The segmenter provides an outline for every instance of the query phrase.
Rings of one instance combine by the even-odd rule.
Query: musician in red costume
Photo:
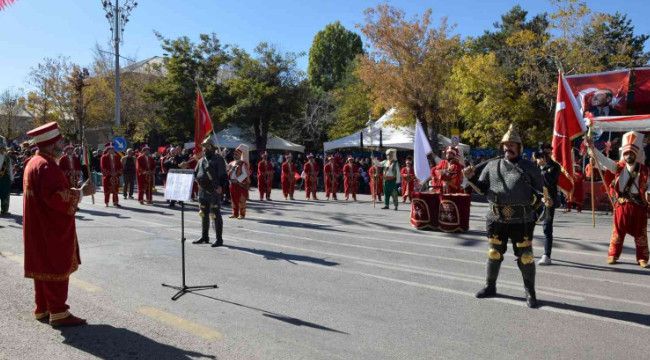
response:
[[[359,177],[360,175],[358,165],[354,163],[354,159],[352,156],[348,156],[346,164],[343,167],[344,189],[345,195],[345,199],[349,201],[350,194],[355,202],[357,201],[356,194],[357,196]]]
[[[85,325],[86,321],[71,314],[67,303],[69,279],[70,274],[77,270],[80,263],[79,251],[75,225],[75,214],[79,202],[83,196],[94,194],[95,190],[91,182],[87,181],[79,188],[72,187],[57,163],[56,157],[62,149],[62,139],[57,122],[52,122],[27,132],[39,149],[26,166],[23,179],[24,197],[23,231],[24,241],[24,263],[25,277],[34,280],[36,306],[34,315],[37,320],[50,323],[54,327]]]
[[[402,199],[405,203],[407,199],[411,202],[415,184],[415,175],[414,170],[412,165],[412,161],[411,157],[407,157],[405,162],[405,166],[401,169],[400,173],[402,180]]]
[[[294,200],[295,181],[296,183],[295,175],[297,172],[297,166],[293,163],[291,154],[287,153],[285,156],[285,160],[282,164],[281,169],[281,184],[283,193],[285,200],[289,199]]]
[[[261,159],[257,165],[257,173],[258,189],[261,202],[266,198],[267,202],[271,200],[270,196],[272,187],[272,183],[274,172],[273,165],[268,159],[268,154],[266,151],[261,154]]]
[[[448,146],[445,151],[445,159],[441,160],[438,164],[431,169],[432,186],[434,190],[443,193],[461,193],[462,173],[462,169],[465,167],[461,164],[460,153],[458,148],[454,146]]]
[[[248,146],[244,144],[240,144],[235,150],[234,155],[234,160],[228,164],[227,172],[230,183],[230,188],[232,207],[233,212],[230,218],[244,219],[246,215],[246,207],[248,196],[248,191],[250,184],[250,173],[248,159]]]
[[[333,156],[329,155],[327,158],[327,162],[324,166],[325,188],[326,196],[327,200],[330,200],[330,197],[335,200],[337,200],[337,193],[339,186],[339,178],[340,174],[339,169],[337,165],[334,161]]]
[[[568,199],[567,203],[567,207],[565,212],[570,212],[574,205],[579,214],[582,210],[584,199],[584,184],[585,178],[581,170],[581,166],[579,164],[575,164],[574,169],[574,185],[573,190]]]
[[[615,197],[613,229],[611,236],[607,262],[611,265],[617,263],[622,251],[624,238],[627,233],[634,237],[636,248],[636,261],[643,268],[648,267],[649,254],[648,249],[647,228],[648,188],[648,169],[644,164],[644,135],[638,132],[631,131],[624,134],[622,140],[622,145],[620,149],[621,158],[617,163],[594,148],[592,140],[587,138],[590,155],[596,159],[597,164],[601,169],[607,171],[602,175],[606,179],[614,179],[609,183],[610,193]]]
[[[306,198],[309,201],[311,197],[314,200],[318,200],[316,195],[317,189],[317,179],[319,170],[314,158],[314,155],[310,153],[307,156],[308,162],[304,164],[303,168]]]
[[[113,146],[109,143],[107,143],[100,161],[100,166],[102,174],[102,185],[104,193],[105,204],[108,208],[110,196],[112,195],[113,205],[120,208],[118,195],[120,182],[119,180],[122,173],[122,165],[120,156],[115,153]]]
[[[202,150],[197,149],[199,148],[194,148],[192,152],[192,156],[187,160],[179,164],[180,169],[186,169],[195,170],[199,160],[202,158],[203,154]],[[195,181],[193,184],[191,196],[192,200],[196,200],[198,193],[198,183]]]
[[[382,198],[381,197],[383,193],[383,173],[382,168],[374,164],[377,163],[376,158],[373,157],[372,166],[370,166],[368,171],[370,187],[371,197],[373,201],[377,201],[381,202]]]
[[[152,193],[154,185],[155,162],[153,158],[150,154],[150,148],[146,145],[144,145],[141,150],[140,154],[137,158],[136,165],[136,169],[138,188],[138,201],[143,205],[146,197],[147,204],[152,204]]]
[[[74,187],[78,186],[81,179],[81,174],[82,172],[80,159],[74,154],[74,145],[67,145],[64,149],[64,155],[59,158],[58,163],[60,168],[64,173],[69,182],[70,186]]]

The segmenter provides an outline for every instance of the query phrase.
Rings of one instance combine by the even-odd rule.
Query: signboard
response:
[[[114,137],[112,141],[113,147],[114,147],[116,152],[122,152],[126,150],[127,146],[127,142],[125,138],[123,137]]]
[[[194,180],[194,171],[189,169],[170,169],[167,175],[164,196],[166,200],[183,201],[189,201],[191,197],[192,188]]]

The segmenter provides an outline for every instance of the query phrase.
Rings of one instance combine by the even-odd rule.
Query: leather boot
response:
[[[196,244],[209,243],[209,214],[206,213],[202,215],[202,234],[201,238],[197,239],[191,243]]]
[[[518,261],[517,262],[519,267],[522,274],[524,284],[527,307],[532,308],[537,308],[538,305],[536,297],[535,288],[535,267],[534,263],[529,264],[525,265]]]
[[[488,260],[487,267],[486,286],[474,295],[478,298],[487,298],[496,296],[496,280],[497,280],[501,264],[501,262],[493,260]]]
[[[214,224],[216,236],[216,241],[210,246],[214,247],[218,247],[223,245],[223,240],[222,236],[223,232],[223,221],[219,210],[216,210],[216,216],[214,220]]]

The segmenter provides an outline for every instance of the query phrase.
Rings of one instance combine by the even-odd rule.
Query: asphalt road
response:
[[[88,358],[219,359],[631,359],[645,357],[650,349],[650,272],[635,265],[632,238],[627,238],[621,264],[612,267],[605,264],[612,216],[599,213],[596,228],[592,227],[590,213],[557,214],[554,266],[537,268],[537,290],[541,308],[526,309],[521,277],[509,248],[498,283],[500,298],[479,300],[472,295],[483,285],[487,247],[484,229],[485,204],[473,203],[470,232],[461,234],[416,231],[410,227],[408,204],[397,211],[374,208],[366,195],[357,202],[303,201],[304,193],[298,192],[296,201],[250,202],[247,220],[224,219],[226,247],[218,248],[188,243],[201,233],[196,204],[186,205],[187,285],[218,284],[219,288],[192,293],[172,302],[174,290],[160,285],[181,283],[181,210],[168,208],[159,196],[155,206],[142,206],[134,201],[123,201],[123,209],[93,204],[85,197],[76,218],[83,264],[71,280],[69,303],[73,313],[89,320],[89,326],[58,331],[32,319],[33,284],[22,276],[22,198],[12,195],[11,218],[0,218],[0,307],[5,323],[0,329],[0,359],[84,359]],[[541,227],[537,227],[535,243],[536,256],[542,255]]]

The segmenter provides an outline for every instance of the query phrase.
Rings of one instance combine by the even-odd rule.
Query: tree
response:
[[[383,107],[388,108],[395,107],[399,109],[397,123],[412,125],[415,118],[420,120],[433,148],[437,150],[437,129],[439,124],[447,120],[454,111],[454,106],[445,99],[443,89],[451,73],[451,69],[461,50],[460,37],[450,35],[451,29],[444,18],[437,27],[431,27],[431,10],[427,10],[422,16],[411,21],[406,20],[404,12],[385,4],[366,10],[366,23],[360,28],[369,41],[372,51],[361,59],[359,70],[359,76],[370,89],[374,100]]]
[[[360,36],[353,32],[348,30],[337,21],[328,25],[322,30],[317,33],[314,38],[309,53],[308,73],[310,84],[325,91],[329,91],[337,87],[346,75],[349,65],[358,55],[363,53],[363,45]]]
[[[13,140],[16,135],[14,132],[14,127],[20,110],[22,94],[21,91],[11,89],[7,89],[0,94],[0,134],[9,141]]]
[[[193,109],[197,85],[202,90],[206,104],[212,116],[213,120],[220,117],[221,108],[215,106],[219,103],[222,107],[226,100],[226,92],[219,75],[223,67],[228,63],[230,56],[226,51],[226,46],[222,45],[216,34],[200,34],[198,43],[194,43],[186,36],[175,39],[164,38],[160,33],[156,33],[164,52],[164,66],[167,72],[165,76],[159,78],[151,84],[146,86],[144,100],[150,104],[156,104],[153,108],[156,118],[148,120],[144,123],[158,128],[158,137],[169,142],[183,142],[193,138],[194,126]]]
[[[235,75],[225,82],[229,96],[233,99],[232,105],[226,108],[221,121],[234,123],[245,129],[252,127],[255,139],[256,148],[260,151],[266,149],[267,136],[271,128],[280,128],[289,124],[291,119],[298,118],[301,108],[301,90],[300,86],[302,75],[296,68],[296,59],[301,55],[293,53],[281,54],[275,47],[263,42],[255,48],[255,58],[242,49],[233,49],[233,59],[231,63]]]
[[[364,128],[372,116],[378,115],[373,106],[370,90],[363,81],[360,80],[358,74],[358,62],[355,62],[338,88],[332,91],[336,107],[333,122],[328,130],[328,134],[330,138],[337,138],[348,135]]]
[[[634,27],[626,15],[617,12],[613,15],[607,14],[595,14],[591,21],[590,25],[583,30],[583,34],[579,39],[588,50],[588,56],[599,66],[604,70],[609,70],[619,68],[626,68],[643,66],[647,65],[650,58],[650,53],[644,51],[645,42],[650,38],[647,34],[639,35],[634,35]]]
[[[34,86],[34,90],[30,91],[27,96],[26,106],[31,112],[35,114],[35,120],[37,124],[43,124],[53,120],[58,122],[62,133],[66,136],[72,136],[75,132],[75,123],[73,115],[73,106],[71,98],[72,94],[70,85],[68,80],[73,65],[67,57],[60,56],[56,58],[46,58],[30,71],[29,78],[30,84]]]

